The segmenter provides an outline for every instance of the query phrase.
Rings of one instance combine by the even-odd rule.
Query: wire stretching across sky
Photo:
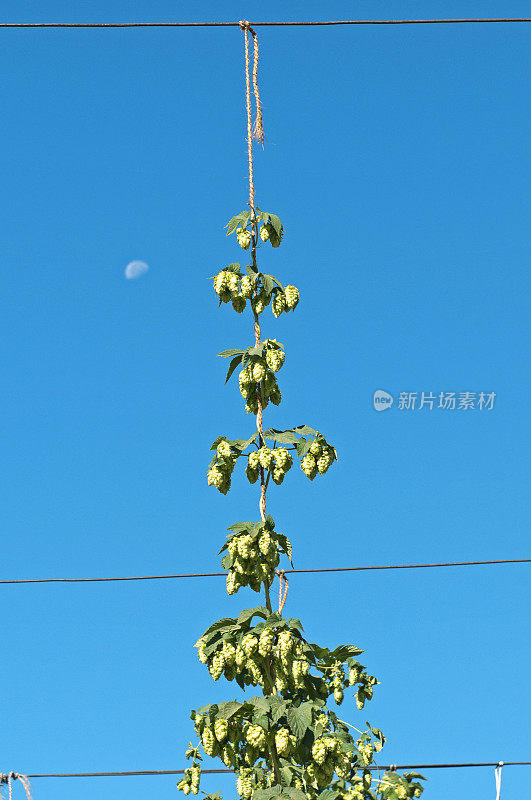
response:
[[[428,769],[465,768],[484,767],[511,766],[531,766],[531,761],[506,761],[502,762],[486,762],[452,763],[381,765],[372,765],[365,769],[374,770]],[[103,772],[28,774],[24,776],[32,779],[41,778],[65,778],[98,777],[142,776],[175,775],[184,774],[185,769],[179,770],[156,770]],[[229,769],[202,769],[202,773],[208,774],[234,773]]]
[[[308,574],[381,570],[412,569],[435,568],[466,566],[477,566],[531,563],[531,558],[515,559],[453,562],[411,564],[362,566],[322,568],[294,569],[281,570],[285,574]],[[68,578],[44,578],[4,579],[0,580],[0,584],[76,583],[105,582],[160,580],[187,578],[227,577],[225,572],[169,574],[136,576],[110,577]]]
[[[444,24],[526,23],[531,22],[531,18],[510,17],[506,18],[460,18],[416,19],[356,20],[306,21],[262,21],[249,23],[254,27],[272,26],[276,27],[299,26],[326,26],[349,25],[411,25]],[[161,28],[184,27],[240,27],[240,22],[139,22],[105,23],[83,23],[38,22],[34,23],[0,23],[0,28]]]

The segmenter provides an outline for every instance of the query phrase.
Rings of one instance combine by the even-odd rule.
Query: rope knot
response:
[[[30,784],[28,778],[24,775],[12,771],[9,773],[0,773],[0,785],[7,785],[8,789],[8,800],[12,800],[12,791],[13,793],[12,781],[19,780],[25,791],[27,800],[32,800]],[[0,792],[0,799],[2,796]]]
[[[397,768],[397,765],[395,764],[391,764],[389,768],[390,771],[392,772],[396,772]]]
[[[281,614],[287,599],[289,584],[288,580],[283,569],[275,571],[279,579],[279,606],[278,613]]]
[[[246,101],[247,110],[248,128],[247,133],[249,165],[250,205],[254,211],[254,194],[253,175],[252,152],[252,138],[257,139],[263,146],[264,138],[261,104],[258,86],[258,62],[259,52],[257,35],[247,20],[239,20],[239,27],[244,32],[245,54]],[[252,118],[250,94],[250,68],[248,34],[250,33],[253,39],[253,57],[252,80],[255,98],[256,112],[255,122],[253,128],[252,122]]]

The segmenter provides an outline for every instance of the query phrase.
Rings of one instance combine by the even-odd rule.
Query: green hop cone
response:
[[[234,310],[238,313],[243,313],[246,306],[246,301],[245,297],[241,294],[237,294],[232,297],[232,305]]]
[[[260,361],[256,361],[252,366],[252,378],[254,382],[259,383],[264,379],[266,373],[266,369],[264,363]]]
[[[257,651],[258,647],[258,639],[252,634],[248,633],[243,637],[241,645],[247,657],[250,658]]]
[[[230,446],[226,440],[222,440],[224,441],[219,442],[216,449],[219,457],[225,458],[229,458],[232,456],[232,452]]]
[[[237,537],[237,545],[238,553],[241,558],[245,560],[250,557],[250,550],[252,541],[250,536],[248,534],[244,534]]]
[[[205,652],[205,646],[204,641],[198,648],[198,657],[200,661],[200,662],[204,664],[208,662],[208,657]]]
[[[251,300],[251,305],[254,311],[258,314],[262,313],[269,303],[270,301],[270,296],[267,296],[265,292],[262,289],[257,296]]]
[[[344,694],[343,689],[338,687],[337,686],[334,690],[334,698],[335,702],[339,705],[343,702]]]
[[[230,743],[226,743],[222,749],[221,756],[222,760],[226,767],[230,768],[235,765],[235,755],[233,747]]]
[[[272,372],[276,372],[280,370],[284,363],[285,359],[285,355],[284,351],[275,349],[269,349],[266,353],[266,361],[267,365],[271,370]]]
[[[275,634],[273,629],[269,628],[265,628],[261,633],[259,639],[258,652],[262,657],[268,656],[271,652],[275,638]]]
[[[211,728],[205,728],[201,736],[202,745],[204,750],[207,755],[212,756],[214,755],[215,747],[215,740],[214,735],[210,729]]]
[[[253,469],[258,469],[259,465],[259,456],[257,451],[253,451],[249,454],[248,458],[248,462],[249,466]]]
[[[288,631],[283,631],[279,634],[278,641],[279,650],[281,655],[286,655],[292,652],[293,648],[293,637],[291,631],[287,630]]]
[[[239,227],[236,231],[236,235],[238,243],[242,249],[247,250],[251,243],[251,235],[249,231],[245,228]]]
[[[269,469],[273,459],[273,453],[271,449],[263,445],[258,452],[259,462],[263,469]]]
[[[285,472],[289,471],[293,463],[292,458],[289,452],[286,448],[275,448],[274,453],[275,462],[277,467]]]
[[[349,668],[349,674],[348,678],[350,686],[354,685],[358,682],[360,675],[360,670],[359,666],[354,666]]]
[[[230,291],[233,296],[239,293],[239,276],[232,272],[228,272],[227,281],[227,287]]]
[[[299,294],[299,290],[295,286],[289,285],[284,288],[286,307],[287,311],[295,309],[299,302],[300,295]]]
[[[239,586],[239,582],[237,572],[231,571],[227,574],[226,585],[228,595],[232,595],[237,593]]]
[[[277,318],[285,311],[287,310],[285,293],[281,290],[279,290],[273,295],[272,305],[272,309],[273,315]]]
[[[216,739],[219,743],[223,743],[227,739],[228,733],[228,724],[226,720],[222,718],[217,718],[214,724],[214,734]]]
[[[207,479],[208,485],[213,485],[223,494],[227,494],[231,485],[231,480],[230,475],[220,469],[215,465],[207,471]]]
[[[288,687],[288,678],[277,666],[277,670],[275,682],[275,686],[278,693],[282,694],[287,691]]]
[[[282,469],[278,468],[274,468],[271,474],[273,480],[276,485],[281,485],[285,477],[285,473]]]
[[[251,724],[247,729],[246,734],[246,739],[249,744],[254,748],[261,749],[265,747],[266,741],[265,733],[264,729],[260,726],[255,724]]]
[[[332,448],[328,447],[323,453],[317,460],[317,467],[320,474],[324,474],[329,468],[333,462],[334,456]]]
[[[313,456],[318,457],[322,454],[322,448],[318,441],[314,440],[311,445],[309,449],[309,451]]]
[[[221,676],[223,672],[224,666],[224,660],[223,656],[219,653],[215,653],[209,665],[209,671],[214,681],[217,681]]]
[[[224,659],[226,665],[232,665],[235,661],[236,649],[232,643],[228,641],[224,641],[222,647],[222,652]]]
[[[319,765],[323,765],[326,759],[327,754],[327,750],[325,744],[322,739],[317,739],[314,743],[312,747],[312,756],[315,762]]]
[[[270,235],[267,223],[266,225],[262,225],[260,229],[260,237],[262,241],[262,242],[266,242],[270,239]]]
[[[315,457],[308,452],[301,460],[301,464],[300,465],[301,469],[304,473],[310,480],[314,479],[317,473],[317,466]]]
[[[246,467],[246,475],[250,483],[253,484],[257,481],[259,476],[259,472],[258,469],[254,469],[248,464]]]
[[[219,296],[223,290],[227,288],[227,272],[224,270],[222,270],[214,277],[213,282],[213,287],[215,292]]]
[[[258,540],[258,547],[260,551],[263,555],[267,555],[271,546],[271,538],[270,533],[265,529],[260,536]]]
[[[197,794],[199,789],[201,772],[201,768],[198,764],[194,764],[191,769],[191,779],[192,793]]]
[[[275,745],[278,755],[288,755],[290,748],[290,738],[289,731],[285,728],[281,728],[275,735]]]
[[[241,280],[241,285],[240,287],[242,296],[246,299],[251,299],[253,292],[253,282],[250,277],[244,276]]]
[[[250,396],[250,387],[252,384],[252,377],[249,368],[245,367],[247,368],[242,369],[238,376],[239,388],[240,392],[243,398],[246,399]]]

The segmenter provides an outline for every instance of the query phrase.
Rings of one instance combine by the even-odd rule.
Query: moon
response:
[[[125,271],[125,275],[126,279],[131,280],[139,278],[143,275],[149,270],[149,266],[146,262],[139,260],[133,260],[126,266]]]

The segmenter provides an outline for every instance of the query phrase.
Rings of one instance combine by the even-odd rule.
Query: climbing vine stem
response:
[[[243,693],[241,698],[205,705],[191,712],[197,743],[190,742],[186,755],[192,762],[178,786],[186,794],[199,792],[202,756],[218,757],[236,773],[236,790],[241,800],[397,800],[422,795],[422,776],[412,772],[400,775],[392,769],[376,780],[369,769],[386,741],[382,731],[367,722],[355,728],[338,717],[333,707],[342,705],[347,691],[353,695],[353,711],[361,712],[378,682],[357,659],[363,651],[353,644],[341,644],[331,648],[307,641],[300,620],[283,616],[288,584],[280,559],[292,560],[292,543],[266,511],[267,487],[282,485],[295,460],[309,481],[326,474],[337,459],[337,452],[321,431],[306,424],[288,428],[264,428],[264,413],[269,406],[279,406],[282,398],[277,376],[286,359],[284,344],[273,338],[262,338],[262,316],[269,306],[275,319],[298,308],[299,289],[260,269],[257,252],[263,247],[279,248],[285,231],[278,215],[261,210],[255,203],[250,76],[249,33],[254,43],[253,82],[257,119],[254,131],[263,131],[257,77],[258,41],[248,23],[241,22],[245,44],[247,138],[249,165],[249,207],[229,220],[226,231],[250,257],[244,267],[233,261],[213,276],[213,287],[220,306],[231,304],[237,315],[250,308],[255,340],[248,346],[227,348],[218,355],[229,360],[226,383],[238,369],[238,389],[245,403],[245,412],[256,419],[255,429],[236,439],[220,434],[211,445],[212,456],[207,473],[207,483],[227,495],[237,463],[245,465],[245,475],[250,484],[260,483],[259,520],[232,523],[220,551],[222,567],[227,571],[227,591],[230,596],[245,588],[263,596],[263,604],[241,610],[237,616],[214,621],[196,642],[199,660],[206,665],[213,680],[234,681]],[[279,578],[279,609],[273,612],[270,590],[276,574]],[[211,800],[219,800],[219,793],[206,795]],[[262,694],[252,695],[252,688],[258,687]]]

